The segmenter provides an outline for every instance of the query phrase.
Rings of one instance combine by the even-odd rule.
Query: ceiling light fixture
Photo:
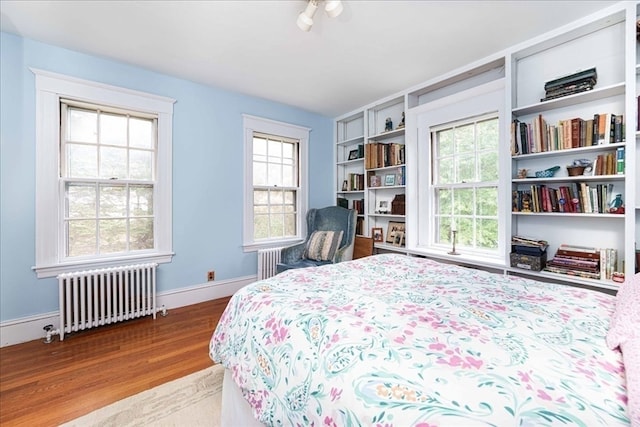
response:
[[[318,7],[319,0],[308,0],[308,3],[304,11],[298,16],[297,25],[301,30],[309,32],[313,24],[313,18]],[[344,8],[340,0],[327,0],[325,3],[325,11],[330,18],[334,18],[340,15]]]

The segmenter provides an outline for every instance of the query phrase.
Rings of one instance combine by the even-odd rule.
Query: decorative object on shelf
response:
[[[318,7],[319,0],[309,0],[305,10],[299,14],[296,24],[302,31],[309,32],[313,24],[313,18]],[[330,18],[334,18],[340,15],[344,8],[340,0],[327,0],[325,3],[325,11]]]
[[[349,153],[348,160],[354,160],[359,158],[359,150],[357,149],[353,150],[352,149]]]
[[[390,221],[388,224],[387,234],[386,238],[386,242],[389,243],[393,244],[395,240],[395,236],[397,232],[402,232],[404,237],[405,229],[405,223],[403,222],[396,222]]]
[[[385,121],[385,127],[384,131],[386,132],[394,130],[393,129],[393,125],[392,121],[390,117],[387,117]]]
[[[549,178],[554,176],[556,172],[560,169],[560,166],[556,166],[540,171],[536,171],[535,174],[536,178]]]
[[[405,114],[406,113],[402,112],[401,120],[397,127],[397,129],[401,129],[404,128],[405,124]]]
[[[378,202],[376,212],[378,214],[389,214],[390,212],[390,201],[385,199],[380,199],[382,200],[378,200]]]
[[[573,165],[571,166],[567,166],[567,172],[569,176],[576,176],[583,175],[585,171],[585,167],[583,166],[577,166]]]
[[[620,214],[624,214],[625,212],[624,203],[622,198],[622,194],[616,194],[615,198],[613,199],[609,205],[609,212],[611,213]]]
[[[348,180],[344,180],[342,186],[342,191],[348,191]]]
[[[381,181],[381,177],[377,175],[371,175],[370,177],[370,181],[369,186],[372,187],[380,187],[382,183]]]
[[[520,168],[522,169],[518,169],[517,177],[520,179],[524,179],[528,177],[527,176],[528,170],[524,168]]]
[[[589,172],[593,171],[593,162],[587,159],[577,159],[573,161],[572,165],[567,166],[567,171],[569,176],[575,176],[582,175]]]
[[[613,272],[611,277],[613,281],[619,283],[623,283],[625,280],[625,276],[624,272]]]
[[[452,247],[451,251],[448,252],[448,254],[453,255],[460,255],[460,253],[456,251],[456,246],[455,248],[457,235],[457,230],[453,229],[451,230],[452,238]]]
[[[384,185],[387,186],[394,186],[395,184],[395,178],[396,178],[395,174],[389,174],[385,175],[385,180]]]
[[[392,201],[391,207],[391,211],[392,215],[405,215],[405,194],[397,194]]]
[[[596,68],[592,68],[587,70],[581,71],[546,82],[544,86],[545,92],[545,98],[539,100],[542,102],[582,92],[593,89],[597,82],[597,75]]]
[[[373,227],[371,232],[374,242],[382,242],[384,241],[383,232],[383,228],[381,227]]]

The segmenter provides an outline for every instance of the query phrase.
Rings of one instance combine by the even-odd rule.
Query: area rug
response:
[[[161,385],[121,400],[62,425],[63,427],[110,426],[122,427],[129,426],[220,426],[220,410],[224,369],[221,365],[215,365],[209,368]]]

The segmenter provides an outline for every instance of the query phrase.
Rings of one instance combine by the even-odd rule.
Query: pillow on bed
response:
[[[610,327],[606,337],[607,345],[612,349],[620,347],[624,363],[627,386],[628,404],[628,414],[631,420],[631,426],[640,426],[640,273],[634,276],[632,280],[626,281],[620,286],[616,298],[616,307],[610,323]]]
[[[304,258],[317,261],[332,261],[342,239],[343,231],[314,231],[309,238],[304,254]]]

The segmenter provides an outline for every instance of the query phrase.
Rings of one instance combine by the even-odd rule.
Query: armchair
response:
[[[304,242],[291,246],[283,248],[281,252],[281,261],[276,265],[277,274],[289,269],[316,266],[350,260],[353,256],[356,220],[356,211],[337,206],[331,206],[319,209],[310,209],[307,214],[307,238]]]

